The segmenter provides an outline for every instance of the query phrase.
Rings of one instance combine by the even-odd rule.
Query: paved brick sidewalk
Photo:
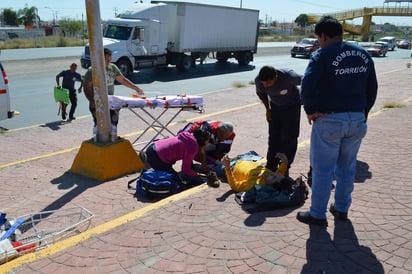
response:
[[[410,143],[412,128],[409,118],[412,114],[410,83],[412,70],[399,63],[377,64],[380,85],[379,98],[369,121],[369,131],[362,145],[358,160],[358,168],[352,206],[349,215],[351,222],[334,222],[330,215],[328,228],[309,227],[298,222],[295,218],[298,208],[282,209],[249,213],[235,203],[233,194],[225,183],[217,189],[200,186],[156,203],[138,200],[126,189],[127,181],[137,175],[127,176],[103,183],[68,172],[82,141],[91,137],[91,118],[87,117],[68,123],[53,122],[46,125],[0,134],[1,157],[0,162],[0,209],[13,216],[44,210],[51,210],[79,205],[95,213],[90,230],[36,255],[23,256],[0,267],[0,273],[252,273],[412,273],[412,234],[411,199],[412,189],[410,185],[412,149]],[[231,154],[235,155],[251,149],[265,155],[267,133],[263,106],[258,102],[252,86],[204,95],[207,111],[202,114],[184,112],[170,129],[175,132],[190,119],[213,118],[232,121],[235,125],[237,135]],[[302,116],[302,130],[297,158],[291,170],[292,178],[307,171],[310,128]],[[121,111],[119,133],[132,141],[136,136],[135,132],[144,126],[127,111]],[[406,102],[406,107],[379,111],[385,102]],[[310,205],[308,200],[302,208],[306,209]]]

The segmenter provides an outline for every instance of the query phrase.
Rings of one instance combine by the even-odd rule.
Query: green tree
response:
[[[298,24],[301,27],[306,27],[308,24],[308,15],[306,14],[300,14],[295,20],[294,22]]]
[[[5,24],[7,25],[14,26],[18,26],[18,23],[17,12],[9,8],[5,8],[2,13],[4,20]]]
[[[59,25],[62,31],[70,36],[74,36],[79,33],[82,29],[83,27],[83,23],[79,20],[75,20],[68,18],[64,18],[60,20],[59,21]]]
[[[38,11],[36,7],[32,6],[33,7],[28,7],[26,3],[26,6],[22,9],[20,9],[17,13],[19,21],[23,23],[25,27],[26,26],[32,26],[37,22],[35,21],[40,21],[40,19],[38,15]]]
[[[397,30],[398,28],[397,26],[390,23],[384,23],[384,25],[382,27],[383,31],[388,32],[393,32]]]

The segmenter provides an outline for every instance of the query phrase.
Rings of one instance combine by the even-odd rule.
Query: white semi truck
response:
[[[240,65],[248,65],[253,59],[253,55],[257,50],[259,10],[180,2],[150,1],[152,3],[136,3],[131,6],[117,18],[106,21],[103,33],[103,46],[112,50],[112,62],[118,66],[124,75],[143,68],[165,67],[169,65],[174,65],[181,71],[186,71],[195,65],[197,60],[201,63],[208,57],[215,57],[218,62],[225,62],[230,58],[235,58]],[[81,58],[81,64],[84,69],[92,65],[89,45],[86,45]]]

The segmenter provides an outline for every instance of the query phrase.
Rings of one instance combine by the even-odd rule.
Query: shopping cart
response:
[[[10,224],[15,224],[16,228],[11,236],[5,239],[0,241],[0,264],[7,262],[19,256],[29,253],[41,250],[57,242],[75,235],[88,229],[90,225],[93,214],[82,206],[76,206],[76,207],[32,213],[9,220]]]

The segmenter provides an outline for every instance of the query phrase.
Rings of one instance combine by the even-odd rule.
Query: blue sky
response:
[[[299,14],[306,13],[322,14],[324,13],[341,11],[366,7],[384,7],[384,0],[369,0],[365,1],[357,0],[333,1],[327,0],[262,0],[189,0],[185,2],[203,3],[207,4],[238,7],[242,4],[242,8],[256,9],[260,10],[260,18],[264,21],[292,22]],[[34,6],[38,8],[38,12],[42,20],[52,20],[53,15],[59,19],[65,17],[81,20],[85,13],[85,0],[23,0],[13,0],[9,1],[1,0],[0,9],[5,8],[11,8],[15,10],[22,9],[26,3],[29,7]],[[114,17],[115,12],[119,13],[135,1],[133,0],[100,0],[100,11],[102,19],[108,19]],[[388,22],[397,25],[407,25],[412,26],[412,17],[372,17],[374,22],[380,24]],[[402,3],[402,7],[412,7],[412,3]],[[390,3],[391,7],[398,6],[401,4]],[[147,4],[150,0],[142,0]]]

